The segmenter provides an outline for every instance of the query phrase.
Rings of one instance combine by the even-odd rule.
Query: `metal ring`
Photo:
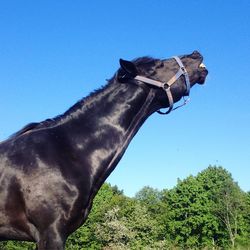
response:
[[[165,91],[166,90],[171,87],[166,83],[163,83],[162,87]]]

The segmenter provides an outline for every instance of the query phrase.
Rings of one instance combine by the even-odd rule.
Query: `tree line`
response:
[[[152,250],[171,249],[175,250],[182,249],[207,249],[205,250],[233,249],[250,250],[250,192],[244,192],[233,179],[231,174],[227,170],[222,167],[216,166],[211,166],[194,176],[190,176],[183,180],[178,180],[177,185],[171,189],[158,190],[147,186],[143,188],[132,198],[125,196],[122,190],[105,182],[95,198],[91,212],[85,224],[69,237],[66,244],[66,250],[109,250],[123,250],[128,249],[135,250],[139,249]],[[35,244],[31,243],[12,241],[0,243],[0,249],[7,250],[30,250],[35,248]]]

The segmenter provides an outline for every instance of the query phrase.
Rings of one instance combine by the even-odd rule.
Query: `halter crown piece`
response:
[[[159,110],[157,112],[160,114],[167,114],[174,110],[187,104],[190,99],[189,97],[190,87],[190,82],[189,77],[187,71],[179,57],[175,56],[173,58],[175,59],[179,66],[180,67],[177,73],[167,82],[162,82],[151,79],[146,77],[140,76],[139,75],[135,77],[135,79],[148,84],[159,87],[164,89],[167,95],[169,103],[169,107],[167,111],[165,112],[163,112]],[[183,97],[184,102],[180,105],[174,108],[173,109],[174,104],[173,97],[171,91],[171,86],[183,75],[185,79],[186,89],[186,91]],[[186,100],[185,96],[189,96],[188,97]]]

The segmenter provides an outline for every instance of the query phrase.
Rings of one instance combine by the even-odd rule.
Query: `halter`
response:
[[[134,78],[135,79],[148,84],[161,88],[166,92],[168,99],[169,103],[169,107],[167,111],[163,112],[159,110],[157,112],[160,114],[167,114],[171,112],[171,111],[181,107],[187,104],[190,99],[188,98],[186,100],[185,96],[189,96],[190,89],[190,82],[189,77],[187,71],[179,57],[175,56],[173,58],[175,59],[179,66],[180,67],[177,73],[167,82],[163,82],[154,80],[143,76],[139,76],[139,75]],[[186,87],[186,91],[183,97],[184,103],[174,108],[173,107],[174,103],[173,98],[171,91],[171,86],[183,75],[184,75]]]

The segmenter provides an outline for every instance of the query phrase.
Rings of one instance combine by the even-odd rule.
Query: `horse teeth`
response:
[[[203,63],[202,63],[198,66],[201,68],[206,68],[205,64]]]

